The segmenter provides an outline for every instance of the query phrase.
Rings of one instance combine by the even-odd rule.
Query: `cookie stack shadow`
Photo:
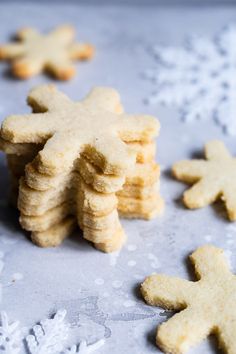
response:
[[[152,219],[163,211],[164,203],[159,193],[160,167],[155,161],[155,152],[156,148],[154,138],[142,140],[130,141],[124,141],[136,154],[136,165],[127,170],[126,174],[105,174],[102,169],[93,163],[86,154],[82,154],[73,162],[73,167],[67,168],[67,166],[58,173],[43,173],[39,167],[38,153],[43,149],[43,145],[34,143],[15,143],[0,137],[0,148],[6,153],[11,182],[11,202],[20,210],[20,223],[23,229],[31,232],[32,241],[42,247],[50,247],[59,245],[78,225],[82,229],[84,238],[93,243],[96,248],[105,252],[112,252],[121,248],[125,241],[126,237],[119,219],[119,215],[126,218]]]

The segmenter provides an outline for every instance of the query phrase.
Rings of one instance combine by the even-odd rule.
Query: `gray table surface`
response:
[[[108,255],[96,251],[77,234],[64,242],[60,247],[53,249],[40,249],[32,244],[18,226],[16,213],[7,206],[7,194],[8,178],[3,153],[0,158],[0,255],[4,264],[0,280],[2,291],[0,309],[6,311],[12,320],[17,319],[27,328],[63,307],[68,311],[68,320],[71,324],[69,344],[85,339],[89,342],[105,337],[106,341],[100,352],[117,354],[121,353],[138,354],[159,352],[154,343],[156,326],[168,316],[163,310],[145,305],[139,294],[138,287],[145,277],[153,272],[160,272],[181,277],[190,277],[186,264],[186,258],[195,248],[208,242],[224,248],[231,259],[232,269],[236,271],[235,243],[236,237],[236,226],[227,221],[223,207],[219,204],[195,211],[188,211],[181,205],[180,196],[186,187],[170,177],[169,170],[174,161],[187,158],[200,151],[207,140],[220,137],[235,154],[235,138],[224,135],[219,127],[212,122],[195,122],[188,124],[181,122],[176,111],[158,106],[145,106],[143,100],[152,90],[151,84],[141,78],[141,73],[154,64],[147,49],[150,45],[165,41],[169,44],[179,44],[186,34],[193,33],[211,35],[227,22],[236,20],[236,9],[229,7],[202,8],[160,7],[126,7],[59,5],[1,4],[0,9],[0,42],[6,42],[15,29],[26,25],[45,30],[62,23],[70,23],[76,26],[79,39],[89,41],[97,47],[96,57],[90,63],[78,64],[78,75],[69,83],[56,83],[59,87],[73,99],[82,98],[92,86],[100,85],[113,87],[120,91],[126,112],[153,114],[159,118],[162,128],[158,139],[157,160],[162,166],[161,191],[166,203],[166,209],[163,217],[149,222],[141,221],[122,221],[129,241],[119,254]],[[52,81],[43,75],[27,81],[18,81],[10,78],[6,73],[7,66],[4,62],[0,67],[0,121],[9,114],[28,112],[25,101],[29,89],[38,84]],[[190,353],[207,353],[216,352],[215,341],[205,340]]]

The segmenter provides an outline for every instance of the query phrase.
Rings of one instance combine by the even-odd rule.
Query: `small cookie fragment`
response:
[[[206,160],[201,159],[195,160],[186,160],[175,163],[172,169],[173,175],[179,180],[187,183],[194,184],[194,186],[185,192],[183,198],[184,204],[191,209],[200,208],[210,204],[221,198],[225,203],[225,204],[229,219],[232,221],[236,221],[236,158],[232,157],[222,142],[217,140],[208,142],[205,146],[205,152]]]
[[[26,79],[36,75],[44,71],[50,72],[54,77],[60,80],[70,80],[75,74],[75,68],[73,64],[73,60],[88,60],[94,55],[94,49],[90,44],[84,43],[74,43],[75,32],[74,27],[67,25],[58,27],[46,35],[42,35],[36,30],[32,28],[26,28],[17,32],[18,42],[0,46],[0,60],[12,60],[12,72],[17,78]]]
[[[226,353],[231,354],[236,353],[236,343],[234,338],[236,331],[236,276],[231,273],[222,249],[217,248],[211,245],[205,245],[197,249],[190,257],[191,262],[195,269],[197,281],[195,282],[173,277],[166,276],[162,274],[153,275],[148,277],[141,286],[141,292],[146,302],[151,305],[178,311],[172,318],[160,325],[157,331],[156,342],[159,347],[166,353],[180,354],[185,352],[192,346],[198,343],[213,333],[218,337],[219,345]]]

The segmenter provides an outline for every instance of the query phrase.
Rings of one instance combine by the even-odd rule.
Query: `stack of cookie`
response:
[[[6,153],[12,181],[12,200],[17,203],[20,214],[20,222],[23,228],[31,232],[32,241],[43,247],[59,245],[65,237],[67,237],[78,223],[83,232],[84,238],[92,242],[100,250],[110,252],[119,249],[125,241],[125,235],[119,220],[118,211],[124,216],[129,218],[138,217],[148,219],[159,213],[163,207],[163,203],[158,193],[159,167],[154,161],[155,149],[154,139],[159,129],[158,121],[150,116],[130,116],[122,113],[119,95],[113,89],[103,88],[96,88],[81,102],[75,103],[52,86],[46,85],[32,90],[27,101],[32,106],[34,114],[8,117],[3,123],[1,130],[1,149]]]

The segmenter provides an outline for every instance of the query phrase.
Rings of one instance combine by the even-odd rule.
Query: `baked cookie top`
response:
[[[39,172],[51,175],[55,175],[72,168],[75,161],[81,154],[87,157],[92,163],[100,168],[105,174],[126,175],[129,169],[133,168],[136,158],[136,152],[124,142],[141,141],[151,141],[159,132],[159,121],[152,116],[142,115],[129,115],[121,112],[120,97],[114,89],[98,87],[93,89],[82,102],[74,102],[52,85],[42,85],[32,90],[28,97],[28,102],[35,112],[31,114],[10,116],[3,121],[0,133],[1,137],[7,141],[14,143],[33,143],[45,145],[37,156],[37,167]]]

